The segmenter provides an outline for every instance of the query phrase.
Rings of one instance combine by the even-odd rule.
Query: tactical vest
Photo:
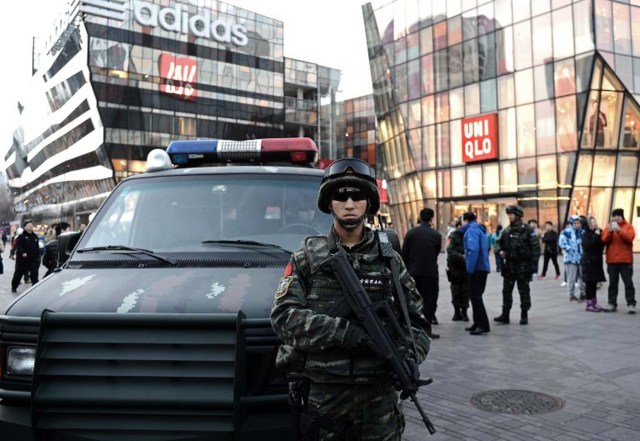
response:
[[[532,257],[532,251],[530,241],[530,237],[533,232],[532,228],[528,225],[523,223],[519,223],[521,224],[515,227],[511,226],[507,227],[501,236],[507,252],[508,258],[514,261],[529,261]]]

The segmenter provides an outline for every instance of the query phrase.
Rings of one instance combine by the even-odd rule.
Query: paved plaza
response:
[[[433,328],[442,337],[434,342],[428,360],[421,367],[422,377],[433,377],[435,383],[420,390],[419,399],[438,431],[435,436],[429,436],[412,404],[406,404],[407,425],[403,439],[440,441],[465,440],[494,441],[580,441],[595,440],[640,441],[640,314],[627,315],[622,288],[619,297],[619,312],[610,314],[586,313],[584,303],[569,302],[568,297],[552,269],[550,279],[532,281],[532,306],[527,327],[519,325],[519,300],[516,292],[511,325],[492,325],[491,334],[472,337],[462,329],[470,324],[451,321],[452,310],[448,283],[444,274],[444,253],[440,259],[440,298],[437,316],[441,324]],[[513,389],[544,393],[564,401],[564,406],[559,410],[537,415],[515,415],[478,410],[469,402],[475,394],[500,389]],[[488,278],[485,300],[490,319],[500,314],[502,278],[494,271]],[[5,274],[0,276],[0,309],[16,295],[10,293],[10,280],[13,270],[13,263],[4,252]],[[598,292],[599,303],[606,304],[607,283]],[[635,282],[639,285],[640,264],[635,264]],[[19,294],[29,287],[20,285]]]

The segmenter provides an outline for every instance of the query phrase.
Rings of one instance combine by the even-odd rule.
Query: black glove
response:
[[[420,374],[416,361],[412,358],[408,358],[406,363],[409,370],[409,375],[411,379],[416,386],[416,389],[419,380]],[[403,401],[404,400],[409,397],[409,392],[404,390],[400,381],[398,377],[395,372],[391,372],[390,377],[394,387],[397,391],[401,392],[400,397]]]
[[[366,351],[371,350],[373,346],[373,342],[369,336],[360,326],[349,323],[346,330],[343,341],[343,347],[350,350],[361,351]]]

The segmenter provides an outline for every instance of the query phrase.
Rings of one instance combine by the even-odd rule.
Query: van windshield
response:
[[[147,249],[156,252],[204,252],[234,249],[228,245],[216,244],[216,241],[252,241],[277,245],[287,250],[297,250],[306,236],[327,234],[332,222],[332,217],[318,210],[316,205],[320,176],[282,176],[215,175],[211,176],[188,176],[169,179],[163,178],[141,179],[123,183],[109,198],[81,240],[79,248],[98,247],[117,245]]]

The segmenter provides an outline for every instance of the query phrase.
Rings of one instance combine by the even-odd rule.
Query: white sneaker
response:
[[[567,285],[566,281],[563,281],[561,284],[562,288],[563,287]]]
[[[636,312],[636,306],[634,305],[629,305],[627,306],[628,310],[628,313],[631,314],[635,314]]]
[[[577,288],[579,288],[579,282],[576,282],[574,286]]]

